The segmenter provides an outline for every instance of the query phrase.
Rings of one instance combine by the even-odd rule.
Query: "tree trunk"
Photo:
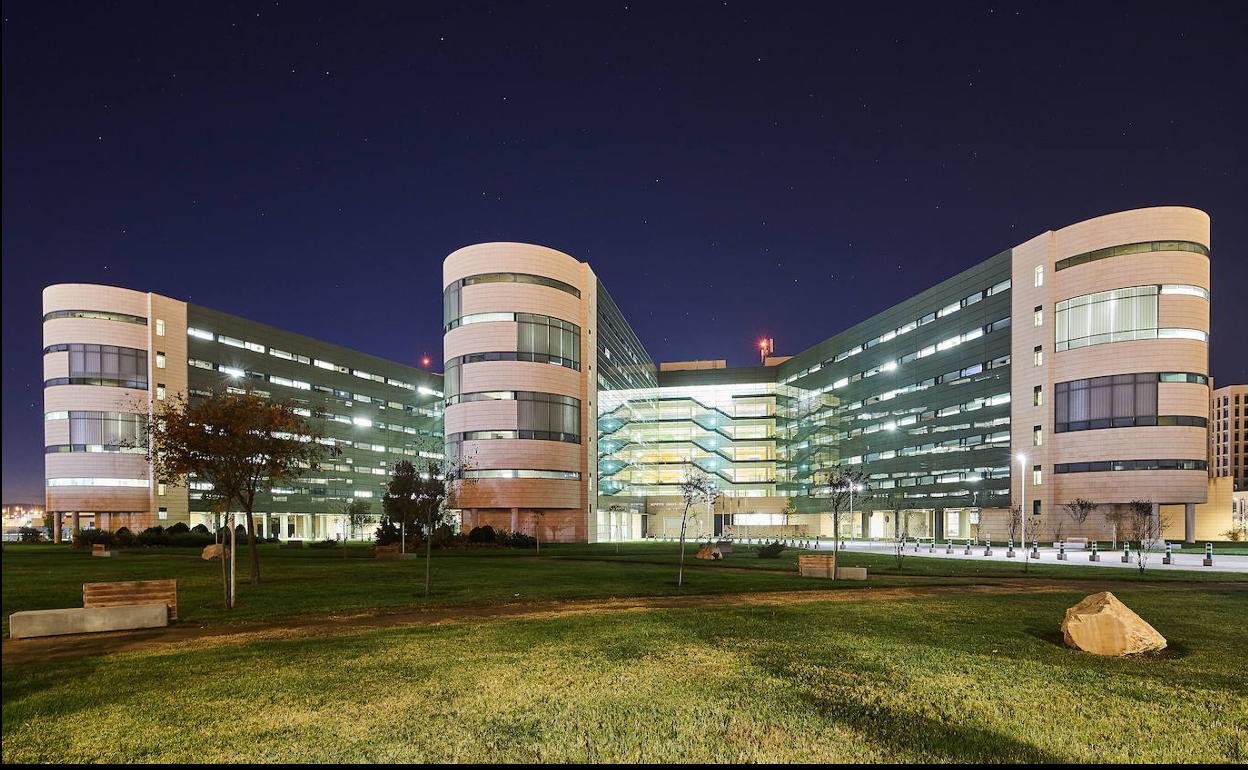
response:
[[[260,582],[260,566],[253,513],[250,509],[246,511],[246,519],[249,543],[250,573],[250,583],[257,586]]]
[[[237,576],[236,565],[237,538],[236,533],[236,522],[232,522],[230,528],[230,579],[229,583],[230,587],[229,595],[228,608],[233,609],[235,605]]]
[[[834,569],[832,579],[836,580],[836,572],[839,568],[839,513],[833,515],[834,523],[834,530],[833,534],[834,544],[834,562],[833,560]]]
[[[225,552],[226,544],[224,536],[221,532],[221,527],[216,527],[214,533],[214,538],[218,541],[221,546],[221,552],[220,557],[221,563],[223,592],[224,592],[223,600],[227,609],[230,607],[230,590],[227,560],[227,555]],[[228,517],[223,516],[223,522],[228,521]]]
[[[424,593],[425,597],[429,597],[431,578],[431,547],[433,530],[432,511],[428,519],[426,537],[426,560],[425,589]]]
[[[685,544],[687,520],[688,508],[686,504],[686,508],[682,516],[680,538],[680,553],[678,575],[678,587],[683,586],[683,567],[685,555]]]

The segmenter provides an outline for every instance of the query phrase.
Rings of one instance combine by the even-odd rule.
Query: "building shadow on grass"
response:
[[[840,724],[867,737],[871,741],[898,753],[891,761],[911,761],[915,759],[945,763],[976,762],[1017,762],[1055,764],[1064,762],[1063,758],[1001,733],[950,721],[944,721],[874,702],[866,702],[843,690],[824,695],[804,690],[783,666],[759,659],[756,664],[776,677],[790,682],[801,699],[817,711],[820,717]],[[880,671],[880,688],[897,685]]]

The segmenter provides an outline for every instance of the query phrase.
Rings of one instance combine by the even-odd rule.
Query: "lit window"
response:
[[[1042,306],[1035,306],[1033,313],[1033,324],[1035,327],[1039,327],[1043,325],[1043,311]]]
[[[1042,386],[1038,385],[1033,387],[1033,406],[1043,406],[1043,401]]]
[[[163,384],[157,384],[156,389],[156,396],[157,400],[164,400],[166,397],[166,386]]]
[[[155,356],[155,362],[156,368],[163,369],[166,367],[166,358],[165,353],[161,352],[157,352]]]
[[[215,337],[214,334],[211,332],[191,327],[188,327],[187,331],[188,335],[200,339],[212,341]]]
[[[1033,485],[1038,486],[1042,485],[1042,466],[1036,464],[1033,468],[1033,477],[1032,481]]]
[[[164,507],[160,507],[158,510],[158,520],[166,520],[168,517],[168,510]]]
[[[1043,435],[1042,426],[1033,426],[1033,446],[1042,446],[1043,440]]]
[[[160,496],[164,496],[166,493],[166,483],[157,483],[157,494]]]
[[[1043,286],[1044,278],[1044,269],[1043,265],[1039,265],[1034,268],[1034,286],[1039,287]]]
[[[156,319],[155,324],[156,336],[165,336],[165,321],[162,319]]]
[[[1036,346],[1033,351],[1033,366],[1043,366],[1043,351],[1042,346]]]

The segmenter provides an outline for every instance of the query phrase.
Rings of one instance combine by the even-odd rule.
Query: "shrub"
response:
[[[758,558],[778,558],[785,547],[781,542],[776,541],[761,547],[758,551]]]
[[[326,539],[326,540],[311,542],[308,547],[323,549],[329,549],[338,547],[339,541],[332,539]]]
[[[146,529],[137,536],[136,541],[138,545],[146,547],[152,547],[167,546],[169,543],[169,539],[165,529],[161,526],[157,525]]]
[[[190,530],[189,526],[183,522],[177,522],[167,528],[166,532],[171,535],[189,532]]]
[[[101,544],[107,547],[112,545],[113,541],[113,533],[107,530],[95,529],[81,529],[73,535],[72,547],[76,548],[85,549],[97,544]]]
[[[211,534],[211,531],[204,524],[200,523],[191,528],[191,532],[202,534]]]
[[[472,528],[468,535],[468,541],[474,543],[494,543],[496,540],[496,533],[492,526],[487,525]]]
[[[136,537],[132,531],[125,527],[120,527],[113,535],[113,544],[120,548],[127,548],[134,547],[136,543]]]
[[[44,531],[40,528],[27,526],[19,528],[19,533],[20,541],[26,543],[35,543],[42,542],[45,538]]]
[[[398,526],[388,521],[383,521],[378,527],[375,533],[374,537],[376,545],[391,545],[399,543],[401,539],[400,530]]]
[[[214,538],[211,534],[194,532],[187,529],[187,531],[178,533],[167,533],[167,545],[171,547],[187,547],[202,548],[215,542]]]
[[[510,548],[535,548],[537,544],[536,538],[527,534],[518,532],[512,532],[505,530],[496,531],[495,542],[499,545]]]

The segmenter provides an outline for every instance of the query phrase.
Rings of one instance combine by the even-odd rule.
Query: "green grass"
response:
[[[640,611],[366,631],[330,637],[121,654],[4,669],[2,748],[5,762],[480,761],[762,761],[1035,762],[1248,762],[1248,623],[1248,591],[1222,587],[1129,588],[1116,593],[1171,641],[1161,654],[1121,659],[1095,657],[1059,646],[1061,612],[1085,594],[1075,583],[1070,593],[966,594],[903,600]]]
[[[202,562],[198,549],[135,549],[114,558],[94,558],[88,552],[50,545],[6,545],[3,554],[2,609],[6,633],[9,614],[16,611],[81,606],[81,585],[86,582],[173,578],[179,581],[179,618],[184,623],[212,623],[281,618],[301,615],[432,606],[484,606],[514,602],[828,588],[828,582],[796,576],[797,550],[786,550],[780,559],[759,559],[751,547],[740,547],[722,563],[694,560],[695,545],[688,548],[685,587],[675,586],[677,545],[666,543],[637,543],[620,545],[546,546],[539,558],[531,551],[488,549],[452,550],[434,554],[434,592],[428,599],[423,597],[424,561],[377,561],[364,544],[352,545],[345,560],[341,552],[309,548],[295,550],[262,545],[262,585],[253,588],[246,581],[245,551],[239,554],[238,606],[232,611],[223,609],[219,562]],[[891,555],[849,553],[842,559],[845,566],[867,566],[873,579],[867,584],[838,581],[838,587],[857,588],[906,584],[997,580],[1024,576],[1022,564],[906,557],[900,573]],[[1105,567],[1067,567],[1032,564],[1027,575],[1036,578],[1139,580],[1137,572]],[[1153,571],[1143,577],[1150,581],[1248,580],[1248,576],[1214,573]]]

